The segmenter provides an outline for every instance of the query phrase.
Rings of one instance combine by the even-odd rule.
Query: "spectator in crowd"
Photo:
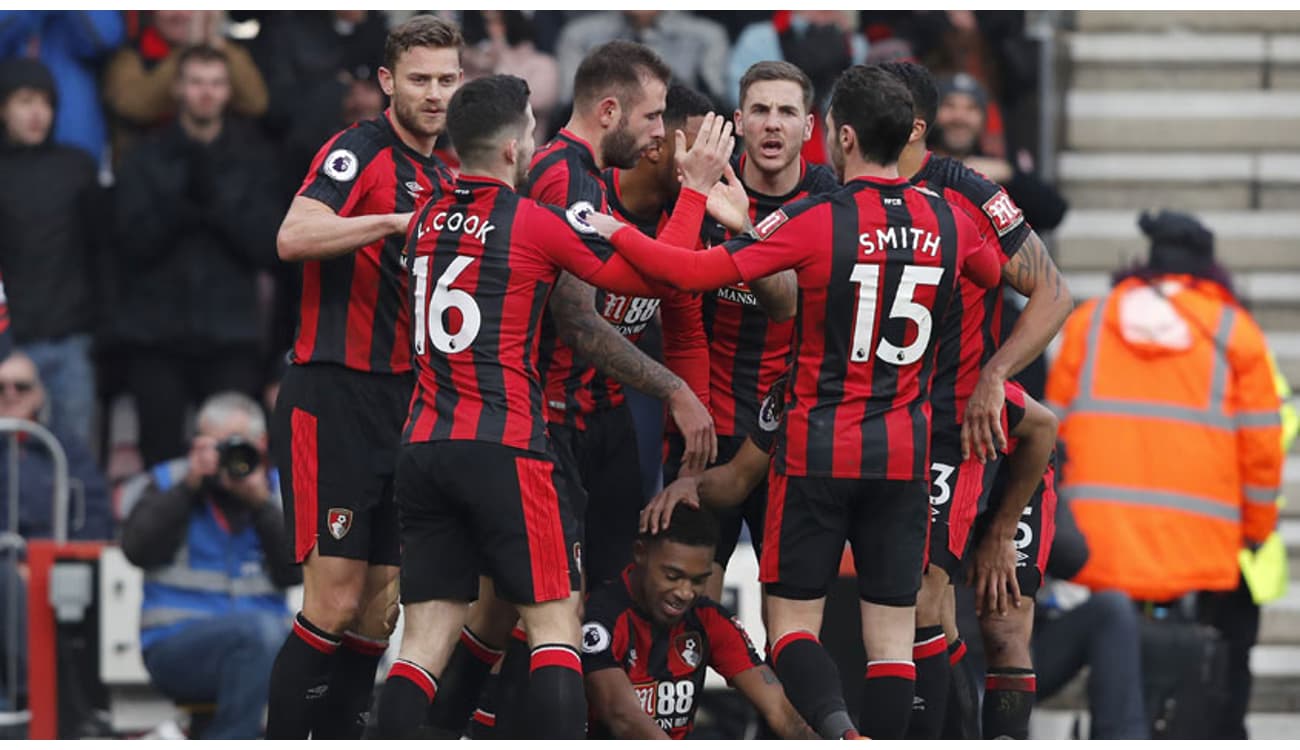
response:
[[[734,96],[740,89],[740,82],[746,71],[755,63],[766,60],[782,60],[795,64],[807,74],[813,83],[814,95],[814,133],[805,142],[803,155],[809,162],[826,163],[822,110],[835,80],[843,70],[866,59],[867,45],[864,37],[854,29],[853,11],[829,10],[825,11],[776,11],[771,20],[751,24],[741,32],[727,64],[726,101],[735,106]]]
[[[251,118],[262,117],[268,110],[268,94],[266,84],[250,53],[241,46],[225,39],[220,11],[160,10],[153,12],[151,24],[145,27],[134,44],[120,49],[110,60],[104,75],[105,96],[109,108],[116,118],[113,135],[114,161],[119,165],[140,135],[166,124],[177,112],[172,92],[182,54],[190,46],[203,45],[222,52],[227,59],[231,92],[229,105],[232,113]]]
[[[129,352],[126,368],[127,389],[134,395],[140,426],[139,447],[146,466],[182,453],[186,411],[191,405],[216,392],[232,390],[253,394],[260,390],[263,362],[258,348],[262,330],[258,304],[257,274],[275,263],[275,234],[286,203],[276,191],[277,181],[273,156],[250,125],[225,115],[232,93],[227,56],[212,47],[187,48],[176,60],[173,89],[178,115],[175,122],[140,144],[127,158],[118,173],[116,216],[121,297],[116,313],[115,332]]]
[[[625,39],[645,44],[659,54],[672,70],[676,81],[707,94],[716,102],[729,102],[736,87],[728,87],[724,76],[729,47],[726,31],[717,23],[685,11],[604,11],[580,17],[570,22],[561,33],[557,48],[559,63],[560,99],[565,102],[572,101],[574,77],[579,64],[588,52],[606,42],[616,39]]]
[[[122,549],[128,560],[145,570],[140,637],[144,663],[156,688],[178,702],[216,702],[216,713],[201,739],[254,739],[260,736],[272,662],[290,627],[284,589],[300,582],[302,576],[290,558],[274,469],[268,469],[266,423],[260,405],[240,393],[222,393],[209,398],[201,407],[189,455],[151,468],[152,479],[123,524]]]
[[[67,458],[70,493],[68,535],[72,539],[105,540],[114,538],[112,514],[106,483],[87,445],[73,435],[50,429],[63,448]],[[42,441],[31,439],[20,439],[17,444],[18,456],[19,533],[26,539],[50,538],[53,534],[54,459]],[[0,364],[0,416],[46,424],[50,404],[35,363],[21,351],[15,351]],[[0,487],[9,487],[9,447],[0,443]],[[9,529],[8,502],[0,504],[0,529]]]
[[[1144,703],[1138,612],[1132,600],[1123,591],[1107,590],[1090,593],[1087,588],[1069,582],[1088,559],[1088,545],[1075,522],[1067,500],[1057,503],[1055,536],[1047,564],[1047,581],[1037,596],[1032,644],[1037,680],[1037,700],[1041,703],[1057,693],[1084,667],[1089,668],[1087,695],[1091,713],[1089,739],[1149,739],[1149,728]]]
[[[538,51],[534,43],[534,34],[530,20],[520,10],[473,10],[463,12],[462,27],[466,43],[463,59],[466,81],[492,74],[509,74],[524,78],[529,84],[531,105],[538,124],[536,135],[539,145],[543,141],[559,98],[560,81],[556,59],[551,55]]]
[[[85,445],[90,443],[95,394],[91,352],[95,311],[103,309],[96,298],[96,268],[102,257],[99,247],[105,224],[103,191],[99,187],[97,165],[84,149],[55,143],[50,134],[59,106],[54,79],[44,64],[34,59],[16,59],[0,63],[0,115],[5,129],[0,151],[0,224],[7,228],[0,240],[0,263],[9,279],[16,341],[36,363],[51,398],[50,424],[58,433],[72,435]]]
[[[101,61],[122,43],[124,36],[123,20],[120,11],[104,10],[94,11],[0,10],[0,58],[34,57],[40,59],[50,69],[61,104],[56,113],[53,130],[55,142],[84,149],[97,165],[101,163],[107,138],[105,121],[100,102],[98,77]]]
[[[1032,158],[1028,151],[1021,149],[1012,160],[985,155],[981,148],[981,140],[986,128],[989,100],[987,92],[974,77],[963,73],[941,78],[939,82],[940,103],[933,128],[928,138],[930,148],[936,153],[959,159],[972,168],[1004,186],[1011,198],[1023,210],[1026,220],[1040,232],[1050,231],[1061,223],[1069,206],[1058,191],[1036,175]]]
[[[1241,580],[1239,549],[1258,549],[1274,530],[1284,454],[1279,400],[1266,342],[1259,326],[1235,298],[1227,272],[1214,261],[1213,234],[1190,215],[1168,212],[1142,215],[1139,225],[1152,242],[1148,263],[1119,273],[1110,295],[1081,305],[1064,325],[1061,351],[1049,374],[1046,397],[1064,414],[1060,435],[1066,446],[1062,495],[1069,498],[1092,553],[1076,579],[1095,590],[1116,588],[1139,600],[1163,603],[1202,591],[1200,615],[1218,628],[1227,642],[1231,716],[1222,716],[1215,733],[1244,736],[1244,716],[1250,693],[1249,654],[1258,632],[1258,615]]]

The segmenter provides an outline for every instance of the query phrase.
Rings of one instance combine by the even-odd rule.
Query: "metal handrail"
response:
[[[0,416],[0,434],[9,434],[8,498],[9,528],[0,533],[0,541],[6,552],[11,571],[16,575],[19,556],[26,543],[19,533],[21,506],[19,495],[19,435],[30,434],[46,446],[52,456],[54,465],[52,511],[52,528],[54,541],[59,544],[66,543],[68,535],[69,495],[69,473],[66,452],[57,438],[43,425],[29,420]],[[6,583],[7,599],[5,603],[5,639],[16,639],[19,628],[18,586],[15,581]],[[17,654],[16,642],[7,644],[5,685],[12,711],[17,711],[17,658],[7,658]],[[23,715],[16,713],[6,718],[22,722]]]

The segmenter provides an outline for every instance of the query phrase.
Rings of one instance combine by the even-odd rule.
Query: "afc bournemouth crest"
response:
[[[329,508],[327,519],[329,531],[332,537],[338,540],[342,540],[350,530],[353,518],[353,514],[352,510],[343,508]]]
[[[583,569],[582,556],[582,551],[580,542],[574,542],[572,550],[572,559],[577,571],[581,571]]]
[[[687,666],[693,669],[700,665],[702,658],[701,637],[697,632],[691,631],[679,635],[674,641],[674,650],[682,662]]]

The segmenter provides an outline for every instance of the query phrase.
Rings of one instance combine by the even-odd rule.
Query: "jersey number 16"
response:
[[[450,289],[450,285],[476,260],[470,256],[456,256],[436,282],[433,292],[427,303],[427,323],[426,318],[426,297],[431,257],[427,255],[414,259],[413,272],[415,277],[413,333],[415,353],[422,356],[425,352],[426,332],[435,349],[446,354],[452,354],[466,350],[473,342],[481,328],[481,313],[475,300],[468,292],[458,289]],[[461,323],[456,333],[448,333],[444,318],[446,313],[453,309],[459,312]]]

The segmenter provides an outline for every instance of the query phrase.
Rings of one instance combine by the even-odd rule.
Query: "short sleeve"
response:
[[[316,155],[300,189],[298,195],[318,200],[328,206],[338,215],[349,215],[357,203],[365,193],[369,178],[368,168],[384,148],[363,126],[357,126],[344,131],[322,147]]]
[[[519,241],[527,243],[558,266],[585,280],[598,272],[615,253],[614,247],[586,222],[582,211],[573,207],[565,209],[526,200],[519,203],[522,221],[519,225]]]
[[[581,643],[581,656],[584,673],[591,673],[602,669],[621,668],[621,663],[627,648],[625,636],[615,637],[622,611],[613,598],[598,590],[589,599],[585,607],[586,618],[582,626]],[[623,582],[617,581],[613,585],[621,586]]]
[[[973,169],[960,164],[961,174],[952,187],[970,203],[969,215],[981,232],[991,239],[995,237],[1003,264],[1016,253],[1028,237],[1032,229],[1018,205],[1012,200],[1004,188]]]
[[[806,200],[775,210],[756,225],[753,233],[729,240],[723,244],[745,281],[762,278],[786,269],[800,270],[809,263],[817,249],[825,247],[824,239],[830,220],[825,209],[828,204]]]
[[[695,606],[709,642],[711,655],[710,665],[725,679],[729,681],[738,674],[762,664],[747,634],[738,619],[724,607],[710,600],[704,600]]]
[[[979,231],[977,227],[963,211],[954,211],[953,215],[958,227],[959,249],[959,271],[979,287],[989,289],[998,285],[1001,280],[1001,270],[1007,260],[993,236]]]

